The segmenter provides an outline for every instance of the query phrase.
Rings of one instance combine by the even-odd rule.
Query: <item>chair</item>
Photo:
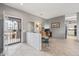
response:
[[[42,43],[44,43],[44,44],[49,46],[49,38],[48,37],[44,37],[43,39],[42,37]]]

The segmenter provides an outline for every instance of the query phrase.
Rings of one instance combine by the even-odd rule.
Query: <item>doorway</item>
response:
[[[5,21],[4,19],[4,44],[6,45],[10,45],[21,42],[21,19],[12,17],[8,17]]]
[[[75,13],[74,15],[68,16],[65,18],[65,26],[66,24],[65,28],[66,32],[65,30],[66,39],[71,39],[76,40],[77,38],[77,17]]]

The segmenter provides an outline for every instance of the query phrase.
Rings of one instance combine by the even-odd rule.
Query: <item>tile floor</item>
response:
[[[43,51],[39,51],[32,47],[24,43],[18,43],[20,44],[9,45],[11,46],[6,46],[5,53],[6,56],[50,56],[50,54],[48,54],[48,53]]]
[[[73,38],[69,39],[50,39],[50,41],[48,42],[50,42],[48,47],[46,46],[47,47],[43,47],[43,51],[50,53],[51,55],[58,56],[79,56],[79,52],[78,54],[79,50],[79,41],[78,41],[75,39],[71,39]]]
[[[15,44],[7,47],[6,45],[5,54],[7,56],[79,56],[79,41],[78,41],[74,38],[75,39],[69,38],[67,39],[50,39],[49,43],[50,41],[49,46],[43,46],[43,49],[40,51],[39,51],[28,45],[24,43]]]

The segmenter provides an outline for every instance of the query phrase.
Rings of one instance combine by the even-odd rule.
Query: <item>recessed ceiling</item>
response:
[[[64,15],[69,15],[79,12],[79,4],[77,3],[22,3],[24,4],[20,3],[5,3],[5,5],[7,5],[17,9],[21,10],[25,12],[31,13],[32,14],[43,18],[48,19],[59,16]]]

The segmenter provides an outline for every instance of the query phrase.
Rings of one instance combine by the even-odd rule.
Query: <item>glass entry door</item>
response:
[[[21,19],[10,17],[8,17],[8,19],[4,21],[4,34],[5,38],[4,36],[5,40],[4,38],[5,45],[13,44],[16,43],[21,42]]]

